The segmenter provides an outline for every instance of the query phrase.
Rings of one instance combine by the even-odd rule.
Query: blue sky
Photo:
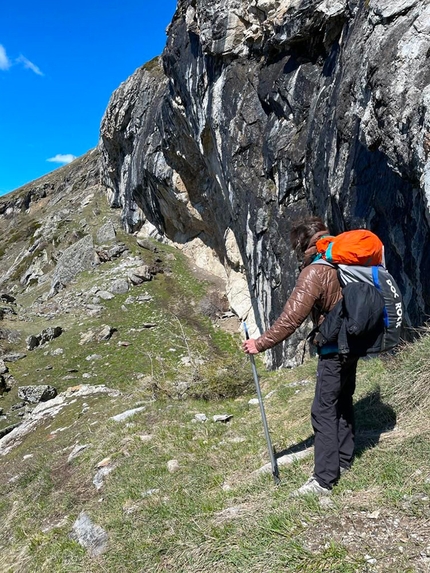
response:
[[[0,195],[7,193],[63,165],[74,157],[80,156],[97,145],[100,122],[112,92],[137,68],[162,52],[166,41],[166,27],[170,23],[176,7],[176,0],[123,0],[117,3],[106,0],[77,0],[67,3],[61,3],[50,0],[17,0],[2,3],[0,20]]]

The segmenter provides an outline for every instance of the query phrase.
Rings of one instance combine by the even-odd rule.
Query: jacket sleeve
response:
[[[314,265],[310,265],[303,270],[299,276],[295,287],[286,303],[282,312],[271,328],[262,334],[256,341],[256,347],[259,352],[269,349],[291,336],[310,314],[317,300],[320,299],[322,292],[322,285],[321,278]]]

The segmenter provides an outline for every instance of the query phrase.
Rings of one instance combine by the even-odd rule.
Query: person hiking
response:
[[[354,426],[353,395],[355,390],[358,355],[340,355],[336,343],[328,343],[318,348],[318,361],[315,394],[311,410],[311,419],[314,432],[314,471],[312,477],[291,495],[298,496],[310,493],[328,496],[342,473],[350,468],[354,453]],[[294,288],[279,317],[269,329],[256,339],[251,338],[243,342],[243,351],[248,354],[257,354],[273,347],[291,336],[307,317],[311,316],[315,327],[320,325],[326,316],[342,298],[342,291],[335,266],[324,264],[318,264],[316,245],[317,240],[330,233],[323,221],[317,217],[309,217],[293,224],[290,234],[290,241],[297,254],[301,271]]]

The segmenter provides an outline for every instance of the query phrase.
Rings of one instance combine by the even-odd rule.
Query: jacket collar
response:
[[[316,243],[319,239],[330,234],[327,228],[325,231],[320,231],[312,236],[309,242],[308,247],[304,253],[302,268],[307,266],[312,263],[314,259],[317,254]]]

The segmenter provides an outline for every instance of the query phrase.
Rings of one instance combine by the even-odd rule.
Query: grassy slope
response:
[[[312,472],[312,458],[281,468],[282,485],[275,488],[270,475],[251,475],[268,460],[258,407],[247,404],[254,395],[249,364],[240,351],[240,337],[226,334],[199,312],[199,301],[206,296],[209,284],[196,279],[182,255],[163,245],[158,255],[169,270],[129,294],[150,293],[152,301],[122,308],[128,295],[120,295],[105,304],[103,315],[91,318],[77,311],[55,320],[65,328],[64,335],[9,366],[18,384],[49,383],[61,390],[78,383],[104,384],[122,391],[121,397],[94,396],[78,400],[28,436],[22,443],[1,459],[0,538],[0,570],[10,572],[182,572],[222,571],[263,572],[287,571],[344,573],[382,571],[398,573],[428,571],[430,455],[427,379],[430,338],[426,336],[394,361],[361,361],[355,402],[358,421],[358,454],[353,470],[341,480],[327,506],[314,499],[292,500],[289,496]],[[313,378],[316,363],[312,360],[294,371],[266,372],[258,359],[263,394],[276,390],[265,405],[274,444],[279,452],[311,438],[309,413],[314,384],[294,386],[290,383]],[[94,559],[70,535],[72,525],[82,510],[109,533],[108,551]],[[67,287],[70,296],[106,279],[113,263],[105,263]],[[105,323],[119,329],[109,342],[79,345],[81,333]],[[41,315],[8,324],[26,335],[53,324]],[[116,467],[98,492],[92,483],[98,462],[109,456]],[[146,408],[125,422],[115,423],[109,417],[138,405]],[[90,444],[78,458],[66,461],[75,444]],[[17,400],[16,386],[0,403],[6,410]],[[212,415],[228,413],[234,416],[227,424],[212,422]],[[27,306],[37,293],[36,289],[19,296],[20,303]],[[135,254],[143,255],[131,237],[120,236]],[[170,474],[166,462],[177,459],[180,469]],[[196,413],[205,413],[209,421],[195,422]],[[191,366],[181,365],[182,356],[191,357]],[[65,353],[54,357],[51,352],[62,347]],[[155,328],[141,328],[146,322],[157,323]],[[411,396],[421,397],[413,409]],[[22,338],[15,350],[26,349]],[[85,360],[96,353],[101,359]],[[205,394],[210,400],[196,398]]]

